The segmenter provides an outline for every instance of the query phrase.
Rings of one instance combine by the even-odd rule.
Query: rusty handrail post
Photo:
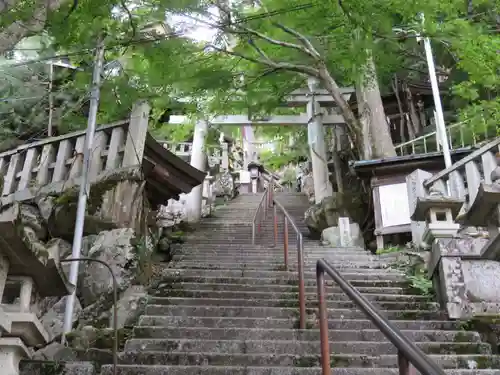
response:
[[[402,375],[416,375],[416,370],[401,351],[399,349],[398,351],[398,362],[399,374]]]
[[[303,241],[302,234],[297,233],[297,242],[298,264],[299,298],[299,312],[300,310],[299,327],[301,329],[306,329],[306,317],[305,294],[304,269],[303,248]]]
[[[273,205],[273,198],[274,200],[273,191],[273,185],[271,180],[268,185],[268,197],[267,201],[268,207],[272,207]]]
[[[278,220],[277,209],[276,205],[273,204],[273,225],[274,243],[274,247],[277,247],[278,239]]]
[[[255,245],[256,231],[256,226],[254,221],[252,224],[252,245]]]
[[[284,216],[284,261],[285,269],[288,270],[288,248],[289,244],[288,229],[288,220],[286,216]]]
[[[390,321],[367,299],[355,288],[333,267],[324,259],[317,260],[316,270],[318,290],[321,342],[323,373],[325,375],[330,374],[328,339],[328,329],[327,308],[325,298],[324,282],[325,273],[333,279],[333,280],[350,299],[372,322],[380,331],[398,350],[398,366],[400,375],[416,375],[417,371],[423,375],[447,375],[444,371],[417,346],[411,341]]]
[[[330,354],[329,344],[328,323],[327,310],[326,306],[325,293],[325,281],[324,272],[318,264],[316,269],[317,285],[318,298],[319,318],[320,337],[321,351],[321,357],[322,375],[331,375]]]

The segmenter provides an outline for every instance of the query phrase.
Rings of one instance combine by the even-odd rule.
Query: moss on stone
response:
[[[124,181],[141,181],[142,177],[136,168],[124,168],[120,169],[117,169],[107,175],[100,180],[92,184],[90,190],[87,203],[87,212],[90,214],[94,214],[101,207],[104,194],[116,187],[117,184]],[[80,186],[74,186],[67,189],[61,193],[53,193],[49,195],[56,196],[55,204],[59,206],[71,206],[77,204]]]
[[[287,267],[284,265],[280,265],[275,267],[271,270],[274,271],[282,271],[280,272],[288,271]]]
[[[298,308],[299,303],[298,300],[299,299],[283,299],[278,302],[277,307],[290,308]]]
[[[39,374],[42,375],[64,375],[65,372],[65,368],[64,364],[60,362],[55,361],[53,362],[44,362],[40,363],[39,370]]]
[[[300,357],[295,357],[294,360],[294,366],[297,367],[307,368],[308,367],[317,367],[319,362],[318,357],[314,356],[302,356]]]

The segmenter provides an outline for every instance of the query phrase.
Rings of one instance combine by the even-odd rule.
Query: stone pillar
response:
[[[423,198],[427,195],[424,186],[424,181],[432,176],[432,174],[423,170],[417,169],[409,175],[406,178],[409,209],[410,215],[415,209],[419,198]],[[430,247],[423,240],[423,236],[426,229],[426,225],[425,221],[418,221],[412,220],[411,223],[412,241],[415,246],[419,248],[424,247]]]
[[[33,279],[30,277],[20,277],[19,280],[21,282],[20,299],[19,297],[20,303],[20,312],[30,312],[30,309],[33,291]]]
[[[245,125],[243,128],[243,153],[244,163],[243,168],[246,169],[248,165],[252,162],[256,161],[257,157],[254,144],[255,140],[254,133],[251,125]]]
[[[220,166],[222,171],[227,171],[229,168],[229,148],[228,143],[224,142],[222,142],[221,145],[221,164]]]
[[[0,254],[0,302],[3,295],[3,293],[5,289],[9,267],[9,262],[7,258],[2,254]]]
[[[134,104],[130,117],[127,136],[126,137],[126,142],[122,164],[124,167],[137,165],[141,164],[144,154],[147,131],[148,131],[148,126],[150,107],[148,103],[144,101],[140,101]]]
[[[321,117],[321,109],[319,103],[314,100],[314,93],[318,88],[319,81],[315,78],[311,77],[308,80],[308,85],[312,95],[307,107],[307,112],[309,121],[308,126],[308,140],[312,165],[314,184],[315,202],[318,203],[324,198],[333,195],[333,190],[329,178],[329,174],[327,162],[324,132]]]
[[[202,171],[205,171],[206,162],[205,141],[208,130],[208,122],[204,120],[201,120],[196,123],[193,138],[191,160],[190,165]],[[190,222],[197,222],[201,219],[202,207],[202,201],[203,185],[201,185],[194,187],[187,197],[186,211],[187,221]]]

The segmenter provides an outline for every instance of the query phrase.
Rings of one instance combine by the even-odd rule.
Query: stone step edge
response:
[[[305,332],[317,333],[319,338],[320,329],[296,329],[292,328],[286,329],[262,328],[247,328],[243,327],[223,328],[199,327],[188,327],[180,326],[172,327],[153,325],[143,325],[139,324],[133,327],[135,328],[148,329],[177,330],[181,329],[185,331],[209,331],[222,330],[220,331],[234,330],[250,332],[258,332],[262,331],[273,332],[293,332],[298,334],[307,333]],[[436,330],[422,329],[417,330],[415,329],[400,329],[400,333],[420,332],[423,334],[432,334],[445,332],[448,333],[463,334],[464,336],[472,336],[479,337],[479,333],[475,331],[450,330],[434,329]],[[380,330],[375,328],[376,329],[339,329],[331,330],[331,334],[356,332],[371,333],[381,332]],[[227,340],[223,339],[219,340],[208,340],[193,338],[189,339],[180,339],[184,340],[223,341],[250,341],[248,340]],[[475,342],[466,342],[472,344],[485,343],[481,341]],[[136,339],[147,340],[148,338],[133,338]],[[360,342],[377,342],[375,341],[357,341]],[[270,340],[273,341],[289,341],[287,340]],[[311,342],[311,340],[301,340],[305,342]],[[337,343],[347,341],[332,341]],[[463,341],[457,341],[459,343],[466,343]],[[252,341],[261,341],[259,340],[249,340]],[[457,343],[454,340],[452,343]]]
[[[189,338],[185,339],[171,338],[173,339],[165,338],[132,338],[127,340],[127,343],[149,342],[153,343],[173,341],[177,343],[182,343],[195,341],[211,343],[217,342],[230,343],[237,343],[241,344],[248,343],[259,343],[263,341],[278,344],[288,345],[291,343],[299,345],[303,345],[320,344],[320,339],[318,336],[318,340],[259,340],[247,339],[243,340],[239,339],[215,339],[217,340]],[[474,346],[481,345],[490,347],[490,344],[483,342],[465,342],[443,341],[416,341],[412,344],[418,345],[441,346],[447,345],[466,346]],[[328,341],[332,345],[361,345],[365,344],[374,345],[391,343],[387,341],[355,341],[351,340],[349,341]]]
[[[119,364],[118,368],[124,370],[119,374],[124,374],[129,371],[134,374],[147,375],[145,374],[154,373],[148,370],[158,370],[163,372],[153,372],[159,374],[167,374],[162,371],[171,369],[189,371],[196,370],[196,375],[205,374],[210,374],[210,371],[223,371],[224,374],[228,374],[228,371],[244,371],[245,374],[254,371],[261,371],[266,368],[265,374],[273,374],[271,373],[281,374],[283,370],[286,370],[285,374],[292,374],[291,370],[293,370],[293,374],[303,373],[310,374],[319,374],[322,367],[302,367],[268,366],[261,367],[257,366],[202,366],[197,365],[189,366],[163,365],[127,365]],[[395,375],[400,371],[396,368],[380,368],[346,367],[336,367],[332,368],[332,374],[337,373],[337,370],[340,370],[339,374],[346,375],[350,373],[358,374]],[[477,375],[481,374],[488,375],[498,375],[498,369],[444,369],[445,373],[457,375]],[[113,365],[103,365],[101,372],[103,374],[112,374]],[[149,371],[146,373],[141,371]]]
[[[264,358],[270,357],[281,358],[286,358],[290,357],[299,358],[320,358],[321,354],[314,355],[308,354],[301,355],[289,354],[269,354],[255,353],[227,354],[215,352],[185,352],[181,351],[177,352],[169,352],[154,350],[145,350],[138,353],[157,354],[188,355],[191,356],[226,356],[230,357],[235,356],[241,357]],[[487,359],[498,359],[500,362],[500,356],[493,354],[425,354],[432,359],[472,359],[476,358]],[[337,353],[331,353],[329,357],[344,358],[350,358],[355,359],[360,358],[368,360],[391,359],[397,359],[397,354],[392,354],[370,355],[345,353],[347,354]],[[118,354],[122,355],[126,355],[129,353],[136,353],[139,351],[133,350],[129,350],[127,351],[123,351]]]
[[[259,306],[210,306],[202,305],[204,306],[188,305],[177,305],[147,304],[147,307],[162,308],[168,308],[172,307],[177,308],[198,308],[221,309],[262,309],[285,310],[289,310],[293,312],[297,312],[297,307]],[[411,314],[419,312],[420,313],[424,312],[427,313],[440,313],[441,311],[422,310],[418,309],[414,310],[407,309],[403,310],[393,310],[379,309],[380,312],[401,313]],[[355,312],[363,312],[359,309],[337,308],[327,308],[328,311],[335,312],[342,312],[346,313]],[[307,309],[316,311],[316,307],[311,307]]]
[[[280,292],[238,291],[210,290],[188,289],[168,289],[168,293],[200,293],[207,294],[214,293],[218,294],[233,293],[240,293],[245,295],[249,295],[253,294],[258,295],[266,294],[272,296]],[[426,296],[415,294],[397,294],[375,293],[362,293],[364,297],[387,297],[408,299],[413,298],[423,299],[426,298],[430,300],[427,302],[436,302],[431,300]],[[340,293],[328,293],[327,297],[340,296],[347,296],[342,292]],[[294,291],[283,291],[282,294],[298,295],[298,290]],[[317,292],[307,292],[306,290],[305,296],[313,296],[317,297]],[[157,298],[172,298],[168,297],[153,295],[149,295],[150,297]],[[341,302],[345,302],[345,300],[336,300],[328,299],[328,301]],[[206,299],[206,297],[181,297],[184,298],[201,298]],[[287,300],[294,299],[296,298],[282,298],[278,300]],[[265,298],[259,297],[259,299],[274,299],[272,298]],[[397,301],[380,301],[383,302],[399,302]],[[234,299],[232,298],[218,298],[221,299]],[[181,298],[178,296],[171,296],[173,297]],[[405,301],[408,302],[417,302],[415,301]],[[227,284],[218,284],[221,285],[229,285]],[[428,301],[420,301],[424,303]]]
[[[166,319],[179,320],[188,318],[216,320],[256,320],[269,321],[292,322],[297,319],[293,317],[287,318],[282,318],[240,317],[201,317],[195,316],[173,315],[166,316],[162,315],[142,314],[140,319]],[[419,321],[399,320],[395,319],[390,322],[396,325],[399,324],[418,323],[435,324],[459,324],[459,322],[452,321],[446,320],[425,320]],[[364,319],[355,318],[347,320],[351,323],[357,322],[363,324],[369,323],[373,324],[370,319]],[[328,321],[332,323],[341,323],[346,321],[346,319],[333,318],[329,318]],[[163,327],[161,326],[155,326],[158,327]],[[309,329],[305,329],[306,331]]]
[[[247,302],[247,299],[229,298],[216,298],[194,297],[182,297],[174,296],[170,297],[156,296],[151,296],[150,298],[151,304],[164,305],[160,303],[153,303],[156,302],[166,301],[164,302],[172,301],[167,305],[176,305],[175,301],[191,301],[202,300],[206,302],[210,303],[218,301],[232,301],[236,303],[243,301]],[[396,305],[398,304],[417,303],[428,304],[434,306],[438,306],[438,302],[428,301],[371,301],[377,303],[392,304]],[[265,299],[261,298],[253,302],[260,301],[264,301],[268,303],[273,303],[278,304],[290,301],[298,301],[298,298],[276,299]],[[335,303],[344,304],[348,303],[355,304],[350,300],[326,300],[331,304]],[[317,303],[317,300],[307,300],[306,303]],[[206,305],[209,306],[215,306],[213,305]],[[246,306],[240,305],[242,307]]]

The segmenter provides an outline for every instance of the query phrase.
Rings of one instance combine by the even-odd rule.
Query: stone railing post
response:
[[[446,247],[457,234],[461,226],[455,223],[454,219],[465,201],[445,195],[446,188],[443,183],[440,190],[438,187],[431,188],[431,191],[423,196],[418,196],[411,208],[411,219],[417,222],[425,222],[425,229],[421,238],[426,247],[431,249],[430,260],[428,267],[428,275],[432,280],[440,302],[446,309],[450,318],[459,318],[463,316],[464,303],[460,294],[460,285],[464,279],[461,267],[460,259],[448,251]]]
[[[229,147],[227,142],[222,142],[221,145],[221,164],[220,166],[222,171],[227,171],[229,168]]]
[[[134,104],[130,117],[130,122],[128,128],[128,133],[126,137],[126,142],[122,165],[125,167],[128,166],[141,165],[144,154],[147,133],[150,108],[149,104],[143,100]]]

